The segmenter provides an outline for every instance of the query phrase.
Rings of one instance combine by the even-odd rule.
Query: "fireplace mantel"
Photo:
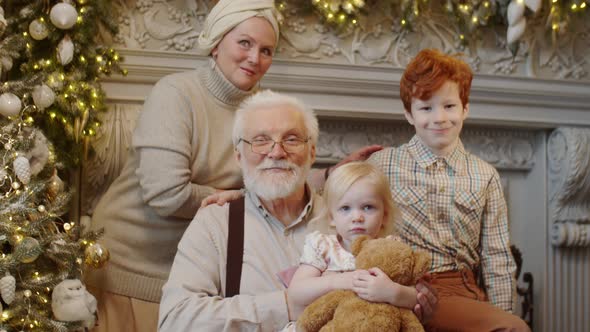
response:
[[[320,117],[384,120],[403,120],[403,111],[399,96],[399,81],[404,69],[399,68],[289,61],[280,59],[275,61],[262,82],[262,87],[285,92],[301,98],[317,111]],[[590,126],[590,83],[583,81],[542,79],[476,74],[473,83],[470,101],[470,115],[468,123],[489,126],[505,126],[523,128],[554,128],[565,125]],[[162,51],[125,49],[120,52],[125,57],[124,66],[128,71],[127,77],[113,76],[103,83],[111,102],[142,102],[153,84],[162,77],[168,74],[192,69],[207,62],[207,57],[184,53]]]

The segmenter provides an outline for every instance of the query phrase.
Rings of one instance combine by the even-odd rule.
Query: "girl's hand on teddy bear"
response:
[[[397,284],[393,283],[385,273],[378,268],[372,268],[367,271],[365,270],[355,272],[355,277],[353,281],[353,291],[362,299],[372,302],[389,302],[389,300],[397,291]]]

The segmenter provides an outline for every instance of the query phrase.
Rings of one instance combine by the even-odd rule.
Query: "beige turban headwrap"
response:
[[[276,38],[276,45],[279,39],[279,24],[277,18],[279,14],[275,9],[273,0],[220,0],[212,9],[205,21],[203,29],[198,38],[199,51],[201,55],[209,55],[215,47],[227,33],[240,23],[252,17],[258,16],[267,19],[271,24],[274,30]]]

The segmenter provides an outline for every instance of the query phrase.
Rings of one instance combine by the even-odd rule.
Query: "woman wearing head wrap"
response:
[[[110,262],[102,269],[89,271],[85,281],[97,297],[99,305],[99,320],[95,331],[156,331],[161,290],[168,276],[179,239],[197,211],[203,199],[216,191],[241,187],[242,180],[239,168],[233,157],[231,134],[234,112],[241,101],[255,92],[259,81],[269,68],[279,36],[277,16],[272,0],[220,0],[206,19],[198,44],[203,54],[212,55],[209,64],[192,71],[170,75],[161,79],[153,88],[144,105],[133,135],[131,148],[122,172],[102,198],[95,210],[92,222],[92,229],[104,228],[105,232],[100,241],[110,250]]]

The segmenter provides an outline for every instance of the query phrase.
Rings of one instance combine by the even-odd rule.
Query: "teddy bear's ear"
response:
[[[428,271],[430,267],[431,261],[430,255],[424,252],[416,251],[413,253],[414,257],[414,271],[413,269],[414,283],[415,283]]]
[[[365,242],[370,239],[370,237],[366,235],[362,235],[355,239],[352,245],[351,251],[353,255],[353,256],[357,256],[363,247]]]

